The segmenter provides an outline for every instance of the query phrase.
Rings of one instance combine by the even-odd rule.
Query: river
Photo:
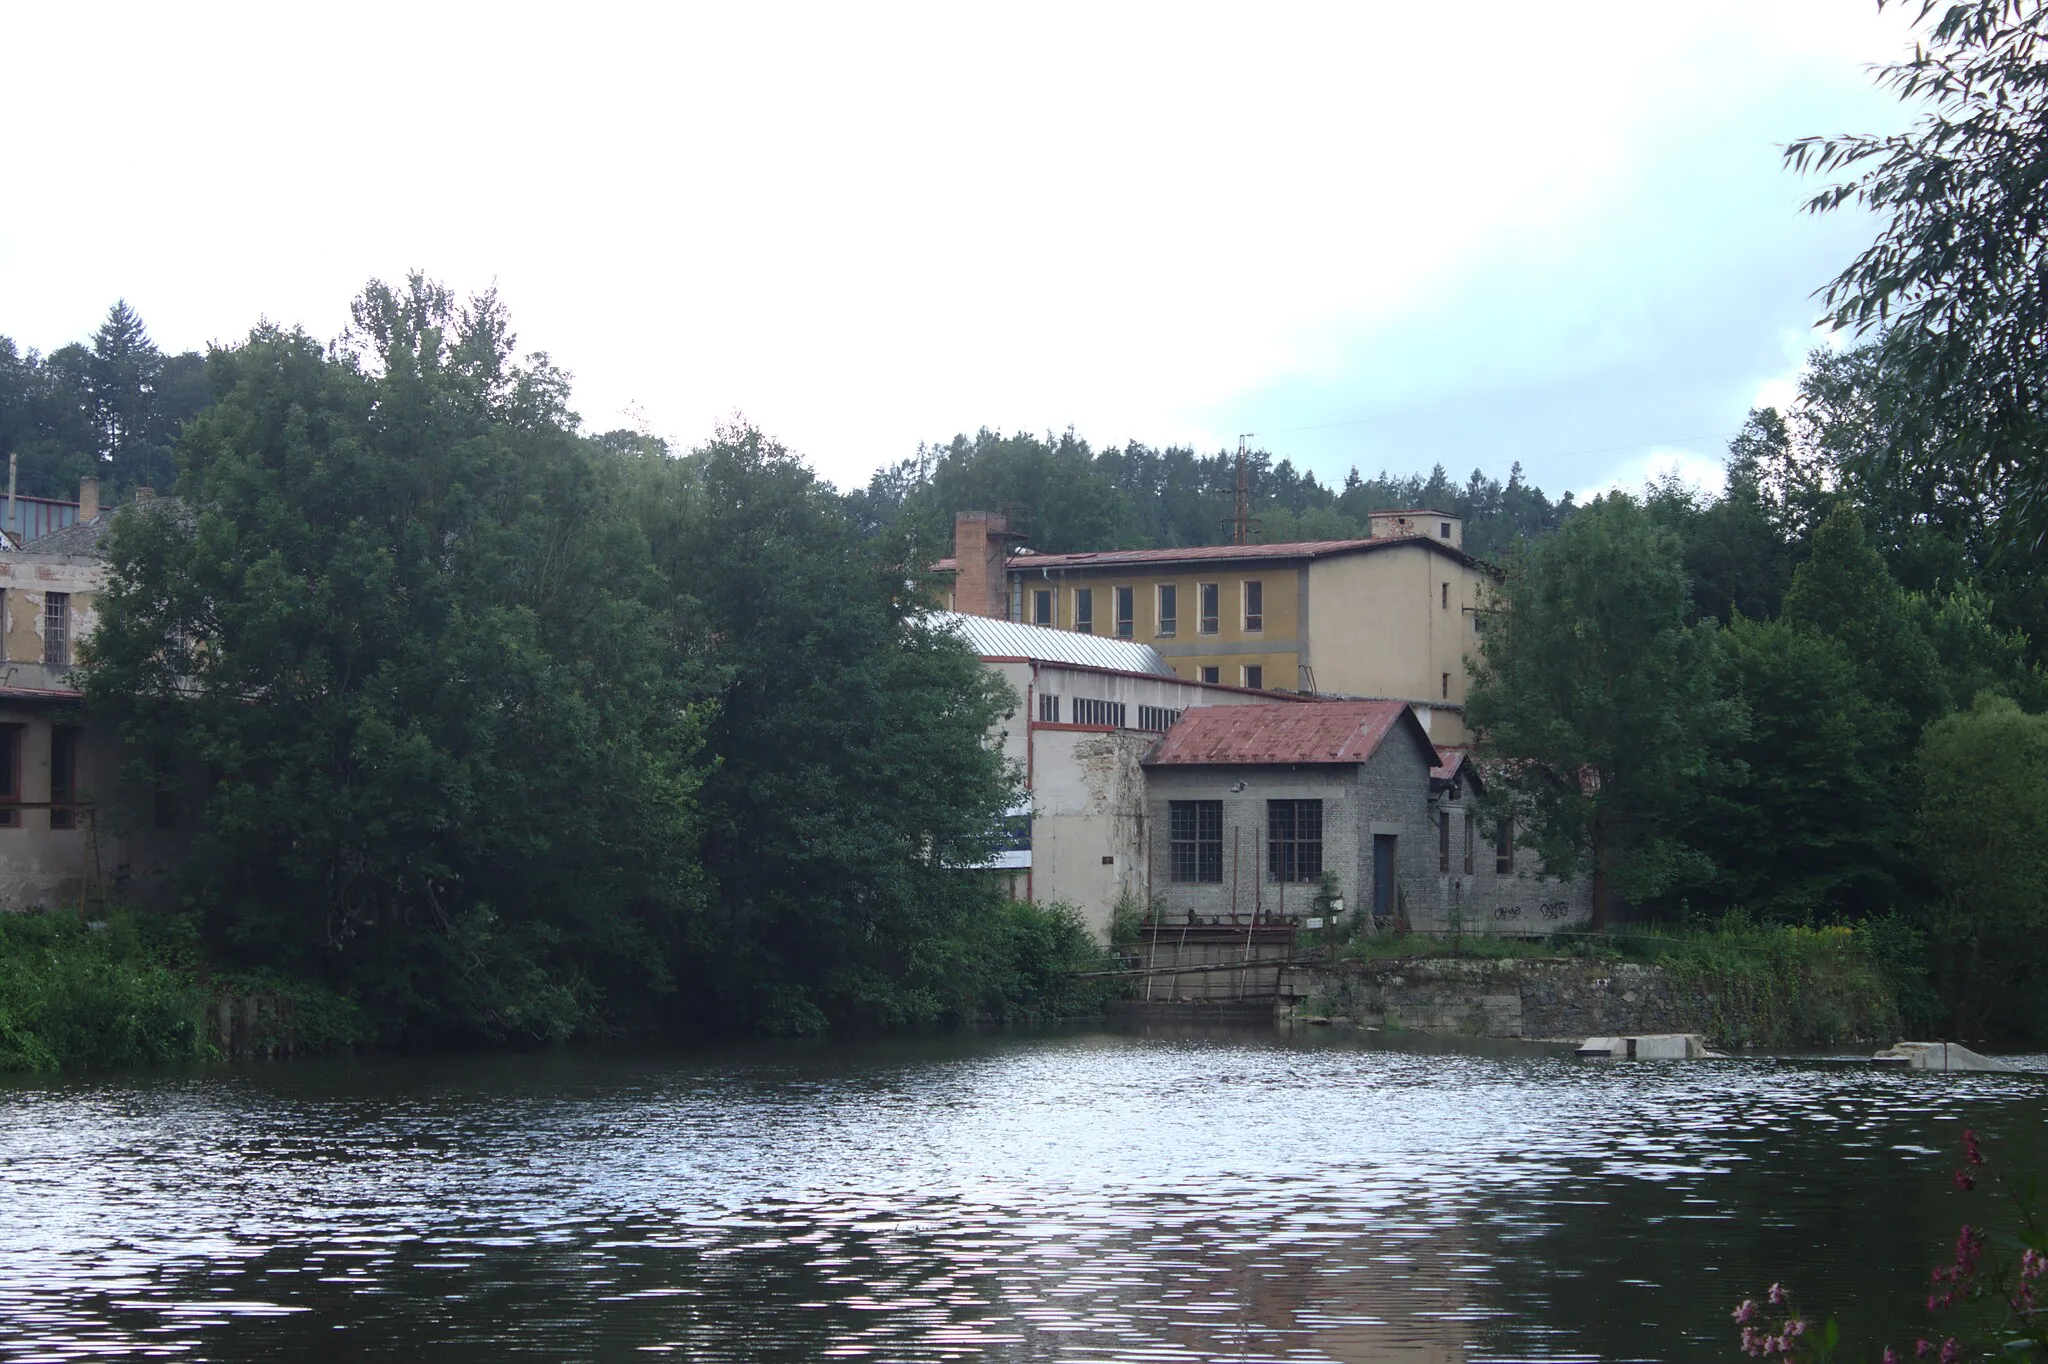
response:
[[[1927,1275],[1962,1219],[1983,1220],[1985,1197],[1949,1188],[1961,1127],[1977,1126],[2012,1164],[2048,1171],[2043,1077],[1903,1074],[1808,1058],[1682,1063],[1579,1062],[1553,1048],[1332,1034],[1094,1028],[856,1043],[767,1044],[719,1051],[581,1051],[259,1064],[0,1084],[0,1358],[367,1359],[1015,1360],[1270,1360],[1693,1359],[1734,1357],[1730,1306],[1782,1278],[1810,1308],[1836,1312],[1858,1347],[1905,1338]]]

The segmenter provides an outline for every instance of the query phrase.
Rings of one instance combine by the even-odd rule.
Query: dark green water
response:
[[[290,1063],[0,1087],[0,1358],[431,1359],[1364,1360],[1733,1358],[1729,1306],[1778,1278],[1842,1319],[1856,1342],[1906,1338],[1926,1275],[1961,1219],[1982,1220],[1984,1199],[1948,1188],[1960,1128],[1987,1129],[1999,1154],[2048,1170],[2048,1081],[2032,1076],[1909,1076],[1823,1062],[1585,1063],[1535,1050],[1244,1033],[1090,1031],[696,1053],[603,1053]]]

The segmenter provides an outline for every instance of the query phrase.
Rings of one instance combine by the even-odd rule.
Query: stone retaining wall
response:
[[[1591,1035],[1713,1031],[1714,997],[1678,990],[1660,967],[1634,963],[1598,963],[1567,959],[1431,959],[1352,962],[1332,967],[1292,970],[1281,984],[1280,1017],[1328,1017],[1367,1026],[1494,1036],[1578,1040]]]

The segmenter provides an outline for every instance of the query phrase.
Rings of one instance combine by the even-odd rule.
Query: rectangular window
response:
[[[1442,609],[1448,609],[1448,595],[1449,583],[1446,581],[1441,584],[1440,603]]]
[[[1039,721],[1049,723],[1060,723],[1061,699],[1058,694],[1044,693],[1039,696]]]
[[[1242,678],[1242,686],[1249,689],[1263,689],[1263,670],[1262,665],[1247,665],[1241,668]]]
[[[1118,638],[1134,638],[1134,589],[1129,587],[1114,587],[1115,633]]]
[[[1220,666],[1202,666],[1199,670],[1201,682],[1208,684],[1218,684],[1220,680]]]
[[[1074,593],[1074,609],[1073,618],[1075,631],[1085,633],[1093,633],[1092,588],[1075,588]]]
[[[1073,709],[1074,724],[1122,728],[1126,727],[1126,703],[1087,698],[1076,698]]]
[[[1440,538],[1447,540],[1451,538],[1452,530],[1450,521],[1444,521],[1440,523]]]
[[[1033,624],[1049,627],[1054,624],[1054,592],[1050,589],[1036,589],[1033,593]]]
[[[1449,700],[1450,681],[1451,675],[1448,672],[1441,674],[1441,699]]]
[[[1164,733],[1176,723],[1182,714],[1181,710],[1152,706],[1140,705],[1138,709],[1138,730]]]
[[[1475,866],[1475,856],[1474,821],[1468,814],[1464,821],[1463,872],[1468,875],[1473,874]]]
[[[22,818],[18,806],[20,799],[20,758],[22,725],[0,725],[0,827],[22,827]]]
[[[1451,858],[1452,854],[1451,839],[1452,811],[1444,810],[1439,813],[1439,869],[1441,873],[1449,873],[1451,869]]]
[[[76,828],[77,812],[72,804],[77,798],[77,761],[79,729],[71,726],[57,726],[52,729],[50,765],[50,828],[55,829]]]
[[[1243,629],[1247,632],[1258,632],[1263,630],[1263,585],[1261,581],[1252,580],[1242,583],[1242,595],[1244,620]]]
[[[1173,801],[1169,803],[1170,825],[1170,876],[1174,882],[1215,884],[1222,882],[1221,801]]]
[[[1177,631],[1177,586],[1169,584],[1162,584],[1157,587],[1157,634],[1161,636],[1173,636]]]
[[[1514,870],[1514,827],[1512,817],[1500,819],[1497,829],[1496,846],[1496,874],[1511,874]]]
[[[1217,634],[1219,629],[1220,584],[1215,583],[1206,583],[1198,585],[1199,624],[1198,629],[1201,634]]]
[[[1318,800],[1268,800],[1269,878],[1281,882],[1312,882],[1320,879],[1322,871],[1322,802]]]
[[[44,661],[46,665],[67,666],[71,663],[69,607],[69,593],[50,592],[45,594],[44,609]]]

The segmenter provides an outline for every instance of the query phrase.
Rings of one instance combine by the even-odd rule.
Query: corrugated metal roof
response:
[[[1151,646],[1129,641],[954,612],[931,612],[928,619],[963,636],[979,656],[986,658],[1022,658],[1170,677],[1177,676],[1164,658]]]
[[[1209,564],[1246,563],[1313,559],[1341,554],[1371,552],[1403,546],[1426,546],[1469,565],[1479,563],[1463,550],[1434,536],[1408,535],[1373,538],[1244,545],[1187,546],[1178,548],[1117,550],[1052,554],[1020,553],[1008,559],[1003,567],[1009,575],[1028,575],[1039,570],[1133,567],[1186,563]],[[934,572],[957,572],[957,559],[949,557],[934,562]]]
[[[1388,734],[1404,723],[1417,724],[1406,703],[1392,700],[1322,702],[1306,705],[1256,705],[1189,708],[1144,761],[1146,765],[1202,765],[1360,763],[1370,758]]]
[[[1433,780],[1448,782],[1454,778],[1466,761],[1467,753],[1463,747],[1439,745],[1437,749],[1440,761],[1438,765],[1432,768],[1431,776]]]

